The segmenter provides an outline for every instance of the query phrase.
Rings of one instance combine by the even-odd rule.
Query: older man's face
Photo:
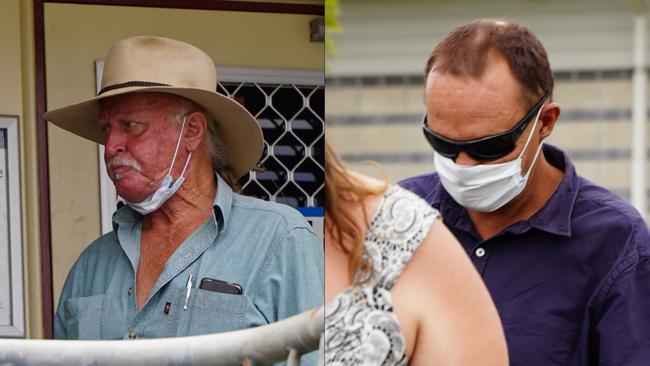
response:
[[[425,98],[429,128],[435,132],[452,140],[463,141],[478,139],[510,130],[523,118],[532,106],[526,103],[521,87],[504,58],[494,55],[489,56],[487,68],[480,78],[464,78],[433,71],[428,75]],[[493,164],[513,160],[520,154],[534,124],[530,123],[520,136],[514,150],[502,158],[484,164]],[[526,172],[539,143],[532,139],[525,153],[523,167]],[[480,164],[464,151],[456,159],[457,164],[470,166]]]
[[[105,134],[105,151],[104,158],[108,172],[120,196],[131,202],[140,202],[157,189],[168,171],[179,136],[181,126],[172,122],[172,114],[178,107],[178,101],[175,97],[158,93],[135,93],[108,98],[102,102],[99,122]],[[176,161],[185,161],[187,154],[180,147]],[[174,172],[178,168],[175,163]]]

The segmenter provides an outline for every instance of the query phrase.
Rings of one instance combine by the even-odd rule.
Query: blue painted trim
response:
[[[304,216],[307,217],[323,217],[324,215],[324,208],[322,207],[300,207],[296,209]]]

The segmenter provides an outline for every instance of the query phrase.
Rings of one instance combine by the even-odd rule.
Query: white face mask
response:
[[[184,118],[175,150],[168,173],[167,174],[162,181],[158,189],[142,201],[137,203],[130,202],[125,200],[125,203],[136,211],[143,215],[146,215],[158,209],[170,198],[175,194],[185,179],[184,175],[191,157],[191,153],[189,154],[182,172],[179,178],[174,181],[171,175],[172,170],[177,154],[183,134],[185,120]]]
[[[485,212],[492,212],[502,207],[519,195],[524,189],[543,144],[540,143],[533,160],[527,172],[522,175],[522,158],[533,135],[542,108],[540,108],[528,138],[519,156],[514,160],[497,164],[481,164],[473,166],[465,166],[457,164],[451,159],[445,157],[434,151],[434,163],[444,188],[458,204],[474,211]]]

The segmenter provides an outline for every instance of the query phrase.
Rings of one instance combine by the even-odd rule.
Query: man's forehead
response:
[[[454,106],[468,112],[472,110],[482,110],[487,111],[492,110],[499,111],[505,108],[512,109],[511,104],[519,99],[518,90],[514,90],[505,87],[484,82],[474,78],[464,77],[457,77],[450,75],[434,75],[427,83],[427,91],[425,95],[425,100],[428,108],[434,107],[443,109]]]
[[[162,93],[156,93],[141,92],[137,93],[129,93],[105,98],[100,101],[100,109],[115,108],[127,108],[132,106],[143,107],[167,107],[176,105],[180,103],[180,98],[170,94]]]
[[[157,112],[166,111],[180,104],[179,98],[169,94],[161,93],[130,93],[121,95],[105,98],[100,101],[100,119],[105,118],[106,114],[123,114],[127,114],[141,112]]]
[[[522,101],[521,88],[514,78],[508,82],[495,80],[491,77],[476,78],[457,76],[433,71],[428,75],[425,98],[429,120],[429,126],[435,131],[449,138],[457,140],[469,140],[486,136],[509,129],[522,117],[527,109]]]
[[[430,105],[431,99],[450,98],[455,99],[459,103],[471,104],[473,106],[481,108],[513,109],[523,113],[527,108],[522,86],[515,76],[506,60],[502,56],[492,55],[489,59],[488,64],[483,73],[477,77],[462,75],[453,75],[449,73],[432,70],[427,76],[425,93],[426,103]]]

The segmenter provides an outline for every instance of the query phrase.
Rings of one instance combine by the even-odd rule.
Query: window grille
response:
[[[324,207],[324,91],[322,85],[302,85],[286,83],[220,82],[218,88],[219,92],[238,101],[255,117],[263,131],[264,139],[264,151],[258,167],[240,180],[244,194],[289,205],[295,207]]]

